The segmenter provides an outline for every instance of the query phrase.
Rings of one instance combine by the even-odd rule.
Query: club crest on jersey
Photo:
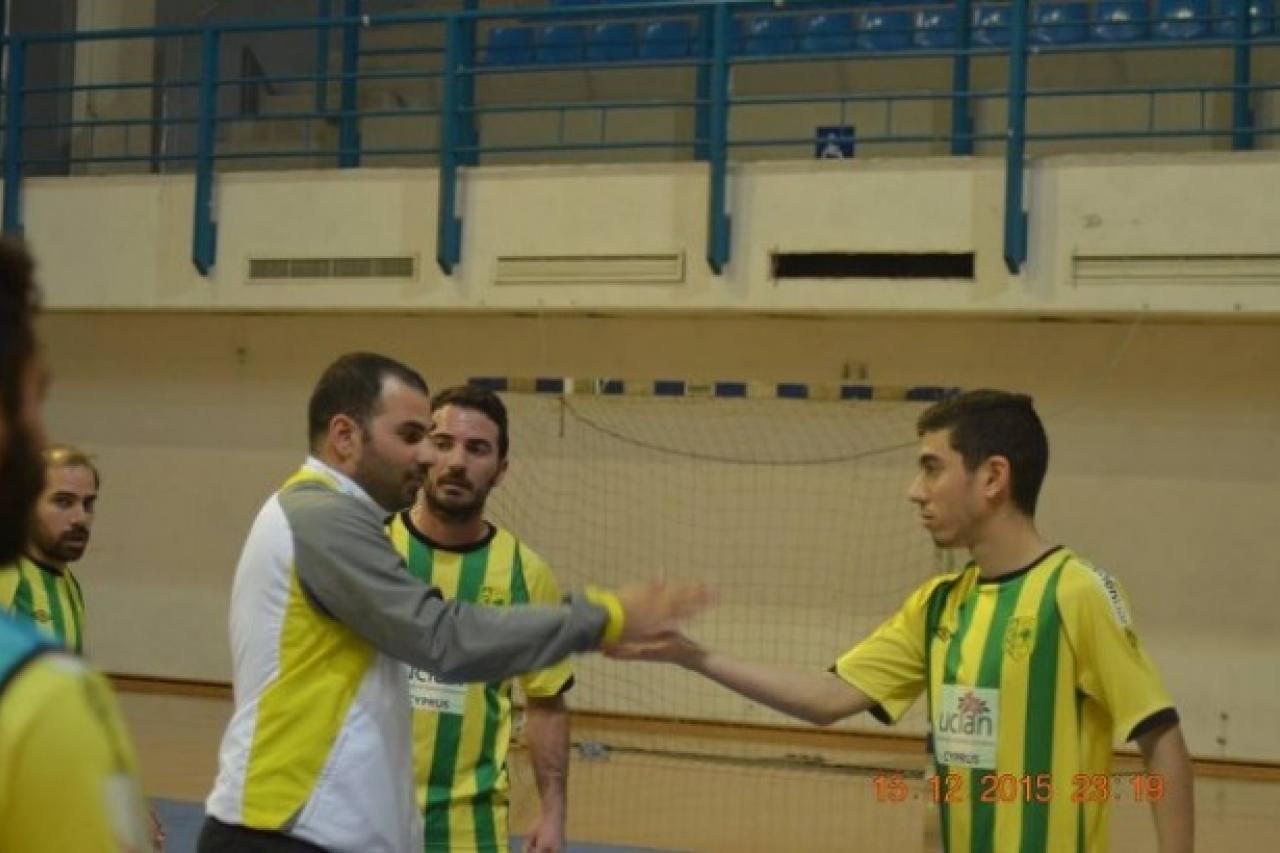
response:
[[[506,591],[496,587],[487,586],[483,586],[479,592],[478,601],[480,604],[490,606],[505,606],[510,603],[509,596]]]
[[[1023,661],[1028,658],[1034,645],[1037,620],[1033,617],[1015,617],[1010,620],[1005,632],[1003,640],[1004,654],[1015,661]]]
[[[52,621],[52,616],[49,611],[42,609],[36,609],[32,614],[34,621],[42,623],[48,623]]]

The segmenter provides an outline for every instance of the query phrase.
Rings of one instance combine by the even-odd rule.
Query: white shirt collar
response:
[[[352,496],[366,503],[380,515],[386,515],[386,511],[359,485],[352,478],[313,455],[309,455],[304,463],[305,468],[324,474],[334,480],[342,493]]]

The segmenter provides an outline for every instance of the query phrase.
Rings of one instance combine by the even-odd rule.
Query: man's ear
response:
[[[1007,457],[997,455],[988,458],[980,465],[977,473],[979,478],[979,486],[984,497],[988,500],[994,502],[1003,495],[1011,495],[1011,480],[1012,472],[1011,465]]]
[[[329,442],[338,458],[343,461],[347,461],[358,456],[364,440],[364,433],[362,427],[352,418],[345,414],[337,414],[330,421],[328,434]]]

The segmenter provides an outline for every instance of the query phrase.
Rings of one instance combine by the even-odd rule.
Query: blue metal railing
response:
[[[764,136],[736,132],[730,120],[738,112],[804,104],[830,108],[841,125],[850,124],[849,111],[883,108],[883,132],[859,130],[857,145],[927,146],[927,150],[967,156],[982,146],[1002,146],[1006,174],[1004,252],[1008,269],[1018,272],[1027,260],[1026,165],[1028,146],[1089,140],[1221,139],[1235,150],[1248,150],[1280,127],[1258,125],[1254,100],[1280,84],[1253,80],[1255,52],[1280,46],[1274,0],[1219,0],[1215,15],[1203,0],[1139,0],[1140,20],[1115,18],[1107,26],[1131,28],[1121,41],[1086,38],[1078,7],[1086,7],[1092,34],[1101,32],[1098,0],[1035,3],[1019,0],[1001,7],[964,0],[943,6],[866,7],[795,0],[784,9],[760,0],[717,0],[482,10],[471,0],[455,11],[363,16],[360,0],[317,0],[315,19],[205,23],[200,26],[14,35],[3,40],[9,71],[4,90],[3,228],[10,233],[22,230],[22,178],[27,171],[92,166],[190,167],[196,176],[191,259],[207,275],[217,261],[216,174],[220,163],[330,159],[344,169],[382,158],[406,157],[439,165],[437,262],[447,274],[460,262],[464,222],[456,203],[463,170],[488,158],[594,152],[671,152],[708,164],[708,265],[719,275],[731,259],[728,169],[734,153],[817,145],[817,134],[781,131]],[[28,85],[30,52],[75,42],[200,42],[199,71],[169,79]],[[1170,51],[1217,51],[1229,57],[1229,81],[1050,87],[1032,85],[1030,69],[1043,57],[1098,52]],[[753,92],[748,79],[763,79],[793,64],[815,69],[904,60],[933,63],[949,83],[931,89]],[[648,74],[653,97],[559,99],[477,97],[479,83],[585,76],[589,93],[606,74]],[[31,99],[146,92],[170,94],[191,108],[187,112],[32,121],[26,114]],[[1067,98],[1103,99],[1117,97],[1146,100],[1146,126],[1041,130],[1030,118],[1032,106]],[[33,134],[141,129],[189,140],[185,146],[102,152],[91,142],[87,153],[31,151]],[[226,70],[228,37],[270,39],[289,32],[313,33],[314,57],[281,67]],[[239,148],[223,137],[263,121],[335,129],[336,147]],[[657,111],[692,115],[692,135],[671,139],[618,138],[607,130],[609,116]],[[229,87],[281,89],[304,86],[309,109],[227,111]],[[496,139],[481,132],[483,123],[546,114],[560,117],[556,138]],[[374,86],[423,88],[435,95],[439,106],[401,103],[361,109],[361,89]],[[895,110],[922,103],[935,103],[950,113],[946,131],[896,127]],[[1172,128],[1157,126],[1156,103],[1176,96],[1199,96],[1199,122]],[[364,138],[375,122],[405,122],[410,129],[389,146],[366,145]],[[599,139],[570,139],[565,129],[570,117],[600,115]],[[440,46],[375,43],[381,33],[438,35]],[[974,109],[1003,102],[1008,108],[1002,129],[978,125]],[[1216,126],[1207,119],[1207,98],[1230,98],[1230,126]],[[974,88],[974,63],[995,64],[1003,85]],[[646,41],[641,29],[655,21],[671,23],[676,41]],[[950,15],[946,27],[923,27],[929,10]],[[435,122],[436,132],[427,140],[405,140]],[[340,70],[331,72],[330,52],[336,36]],[[499,44],[500,34],[520,36],[508,50]],[[614,24],[612,43],[602,37],[600,24]],[[336,110],[328,94],[337,86]]]

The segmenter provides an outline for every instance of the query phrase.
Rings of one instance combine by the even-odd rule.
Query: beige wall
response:
[[[1280,471],[1273,445],[1280,426],[1280,332],[1267,324],[1043,323],[1010,321],[600,317],[409,314],[287,316],[66,313],[46,315],[42,328],[56,376],[49,409],[53,436],[85,444],[100,456],[105,486],[94,544],[81,570],[90,607],[90,653],[109,670],[214,679],[227,678],[226,598],[240,541],[259,504],[301,458],[305,398],[319,370],[334,354],[358,347],[380,349],[419,365],[435,385],[484,374],[780,379],[838,382],[847,363],[865,364],[874,383],[990,384],[1033,391],[1045,413],[1055,452],[1040,517],[1047,536],[1070,544],[1122,578],[1136,602],[1140,630],[1176,697],[1195,753],[1280,761],[1279,631],[1273,612],[1280,580],[1272,539]],[[647,695],[651,684],[669,686],[670,708],[742,716],[741,709],[671,674],[595,668],[588,672],[614,698]],[[796,664],[823,666],[857,636],[831,636],[832,620],[784,611],[752,636],[776,636],[778,655],[797,650]],[[796,585],[823,584],[860,566],[797,567]],[[726,587],[730,609],[740,604],[732,571],[714,579]],[[556,545],[540,530],[524,534],[556,560]]]
[[[746,164],[731,173],[728,202],[733,222],[733,258],[722,276],[713,275],[706,263],[706,169],[696,164],[571,167],[493,167],[465,173],[459,205],[466,219],[461,264],[446,278],[436,265],[436,176],[435,170],[403,169],[232,174],[220,178],[214,198],[219,226],[217,265],[208,279],[197,275],[190,261],[193,185],[188,175],[30,180],[25,191],[27,235],[44,261],[50,306],[64,309],[221,310],[410,309],[613,310],[964,312],[1037,316],[1132,312],[1280,316],[1280,275],[1275,236],[1280,230],[1280,157],[1269,151],[1247,155],[1085,155],[1044,158],[1029,171],[1030,259],[1022,275],[1010,276],[1003,262],[1003,166],[994,158],[887,158],[850,163],[812,161]],[[779,251],[974,252],[975,280],[774,280],[769,255]],[[634,284],[601,277],[585,283],[512,284],[497,281],[497,261],[504,256],[621,256],[666,252],[684,256],[683,277],[666,284]],[[249,281],[249,258],[410,255],[419,259],[415,278],[401,280]],[[1075,272],[1081,256],[1164,258],[1166,277],[1130,270],[1117,279],[1089,284]],[[1179,278],[1186,257],[1207,264],[1196,279]],[[1262,267],[1236,268],[1236,255]]]

